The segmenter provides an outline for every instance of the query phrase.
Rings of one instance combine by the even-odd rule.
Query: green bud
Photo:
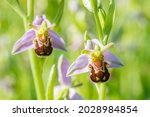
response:
[[[84,36],[84,42],[86,42],[86,41],[91,39],[87,31],[85,31]]]
[[[82,0],[83,4],[85,7],[86,9],[87,7],[87,11],[88,9],[91,13],[92,12],[96,10],[100,7],[100,0]]]

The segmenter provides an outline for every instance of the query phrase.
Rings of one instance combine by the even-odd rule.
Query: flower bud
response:
[[[93,10],[99,8],[100,6],[100,0],[82,0],[84,6],[91,12],[95,11]]]

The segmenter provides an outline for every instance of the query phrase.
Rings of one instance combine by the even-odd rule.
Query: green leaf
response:
[[[46,92],[46,99],[49,100],[53,100],[54,98],[54,84],[55,78],[55,74],[56,68],[55,70],[55,65],[53,65],[50,71],[49,78],[47,83]]]
[[[108,38],[110,34],[112,27],[113,23],[114,23],[115,9],[115,0],[111,0],[110,3],[108,13],[106,17],[104,28],[103,32],[104,30],[104,40],[103,40],[105,44],[107,44]]]
[[[18,0],[7,0],[8,4],[13,8],[15,12],[23,18],[27,17],[26,16],[25,12],[23,11]]]
[[[69,97],[69,88],[64,88],[66,89],[61,90],[59,94],[57,95],[56,100],[65,100],[69,98],[68,95]]]
[[[58,24],[59,24],[63,14],[64,6],[64,0],[61,0],[59,7],[59,8],[55,17],[53,21],[56,27]]]
[[[19,1],[17,0],[7,0],[8,3],[12,5],[19,5]]]

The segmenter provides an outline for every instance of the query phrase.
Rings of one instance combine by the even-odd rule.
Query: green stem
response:
[[[102,27],[100,23],[99,17],[98,16],[98,12],[96,11],[94,11],[94,15],[96,23],[97,28],[100,41],[103,43],[103,37],[104,39],[103,34]]]
[[[33,76],[34,84],[35,84],[35,88],[37,95],[37,99],[41,99],[41,100],[45,99],[44,88],[42,78],[42,71],[40,67],[40,63],[39,60],[35,54],[33,50],[29,50],[29,55],[31,67],[32,72]],[[31,23],[33,19],[34,15],[34,0],[27,0],[27,16],[28,17],[24,18],[24,22],[25,30],[27,31],[29,28],[29,23]]]
[[[30,62],[33,76],[35,87],[37,95],[37,99],[44,100],[45,98],[44,87],[42,77],[42,71],[40,67],[40,63],[39,60],[35,54],[36,53],[32,50],[30,50],[29,53]]]
[[[34,0],[27,0],[27,16],[28,16],[30,21],[32,21],[34,16]]]
[[[101,100],[105,100],[106,94],[106,83],[96,83],[96,85],[95,83],[98,94],[98,99]]]
[[[103,39],[104,37],[102,28],[100,20],[98,15],[97,2],[96,0],[92,0],[90,1],[93,9],[95,19],[98,33],[100,41],[102,42],[100,43],[103,43]],[[105,95],[106,91],[106,83],[97,83],[95,84],[96,86],[99,97],[99,100],[104,100],[105,98],[106,93]]]
[[[99,17],[98,16],[97,2],[96,0],[90,0],[93,11],[96,23],[98,33],[100,41],[103,43],[103,37],[104,39],[102,27],[100,21]]]

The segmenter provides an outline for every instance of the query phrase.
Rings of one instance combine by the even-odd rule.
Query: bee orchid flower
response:
[[[109,51],[107,50],[114,45],[112,44],[114,43],[110,43],[106,45],[105,46],[100,43],[97,39],[93,39],[91,40],[87,40],[85,44],[85,48],[82,52],[82,53],[70,66],[67,72],[67,76],[70,76],[83,73],[88,72],[90,73],[90,77],[92,81],[97,83],[98,82],[104,82],[108,80],[110,75],[108,69],[109,68],[113,68],[122,67],[123,65],[122,61],[115,55]]]
[[[33,48],[38,56],[47,56],[51,54],[53,50],[53,48],[56,48],[62,50],[66,50],[64,40],[55,32],[51,29],[52,27],[51,23],[47,20],[45,15],[41,15],[43,16],[36,16],[36,17],[32,23],[31,25],[31,29],[28,30],[15,44],[12,51],[12,54],[18,54],[25,51],[26,50]]]
[[[67,95],[66,93],[68,99],[73,100],[82,100],[83,98],[76,92],[75,87],[77,86],[72,86],[71,79],[71,77],[66,77],[67,70],[69,66],[70,65],[68,60],[62,55],[61,55],[58,62],[58,73],[59,81],[60,85],[59,86],[55,86],[54,91],[55,94],[54,94],[56,98],[62,90],[67,89],[68,91]]]

